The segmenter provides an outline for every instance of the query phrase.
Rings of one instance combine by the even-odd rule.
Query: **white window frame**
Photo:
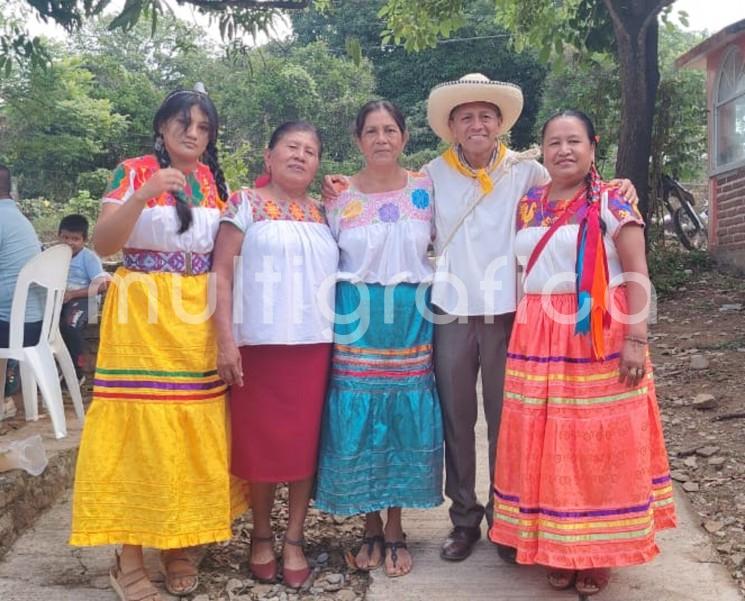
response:
[[[745,95],[745,90],[736,93],[729,97],[724,99],[720,99],[719,95],[721,80],[725,67],[733,56],[738,56],[740,61],[745,67],[745,53],[737,46],[733,45],[728,48],[724,54],[717,73],[713,90],[712,97],[713,123],[714,127],[712,143],[712,154],[711,159],[712,169],[710,175],[717,175],[737,169],[741,167],[745,166],[745,157],[729,163],[723,164],[719,164],[718,160],[719,152],[719,110],[721,106],[737,99]]]

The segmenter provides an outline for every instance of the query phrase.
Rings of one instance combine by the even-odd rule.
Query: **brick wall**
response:
[[[716,256],[725,262],[735,267],[745,270],[745,166],[716,176],[717,203],[717,244],[715,250]]]

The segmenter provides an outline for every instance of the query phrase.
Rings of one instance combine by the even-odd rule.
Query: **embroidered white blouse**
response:
[[[547,294],[574,293],[576,289],[576,271],[578,224],[576,216],[572,216],[568,223],[556,229],[522,283],[525,294]],[[551,201],[543,198],[545,185],[530,190],[519,202],[517,215],[515,252],[519,262],[524,267],[544,234],[569,205],[569,200]],[[613,287],[623,283],[622,268],[614,241],[624,224],[632,223],[643,226],[643,220],[636,206],[624,198],[617,189],[602,185],[601,217],[606,226],[604,241],[608,265],[609,285]]]
[[[191,204],[193,220],[191,227],[182,234],[178,234],[180,223],[174,207],[177,201],[170,193],[164,193],[157,197],[149,199],[137,220],[124,248],[160,251],[187,251],[208,254],[212,251],[221,213],[225,203],[219,198],[212,174],[206,165],[199,163],[194,171],[186,175],[187,184],[186,199]],[[123,204],[160,168],[153,154],[124,160],[114,171],[109,185],[102,198],[102,203]]]
[[[307,344],[332,342],[336,272],[338,261],[338,249],[321,210],[314,203],[282,202],[262,198],[260,191],[242,189],[231,196],[221,221],[232,224],[244,233],[241,255],[236,267],[234,286],[234,337],[237,345],[288,344]]]
[[[339,280],[389,285],[404,282],[411,283],[428,282],[432,280],[433,269],[426,252],[433,236],[432,183],[429,177],[422,173],[409,172],[406,185],[400,190],[378,193],[363,193],[352,186],[326,205],[327,219],[332,233],[340,248]]]

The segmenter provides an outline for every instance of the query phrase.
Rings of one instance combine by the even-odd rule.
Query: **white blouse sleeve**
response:
[[[253,222],[253,211],[250,199],[250,191],[246,189],[240,189],[230,196],[223,214],[220,221],[232,224],[244,233]]]

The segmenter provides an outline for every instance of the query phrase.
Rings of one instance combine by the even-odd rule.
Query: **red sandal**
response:
[[[249,559],[249,569],[254,579],[263,584],[272,584],[276,582],[278,573],[278,564],[276,558],[272,558],[269,562],[259,563],[254,562]],[[271,536],[262,537],[251,534],[251,553],[255,543],[273,543],[275,537]]]

